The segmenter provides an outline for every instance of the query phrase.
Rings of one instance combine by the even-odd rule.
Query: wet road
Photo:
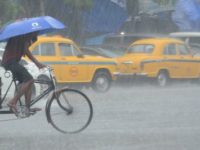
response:
[[[97,94],[92,91],[85,90],[84,92],[89,96],[92,101],[94,109],[94,117],[92,122],[88,128],[79,134],[67,134],[65,135],[56,131],[51,125],[47,123],[44,111],[38,113],[30,118],[12,121],[0,121],[0,150],[9,150],[13,149],[18,150],[41,150],[45,149],[52,150],[65,150],[69,149],[78,150],[179,150],[197,150],[200,146],[200,86],[185,84],[173,86],[166,88],[158,88],[153,86],[149,86],[119,87],[115,87],[105,94]],[[1,115],[1,120],[10,118],[14,118],[14,115]],[[45,105],[44,101],[39,104],[40,107]]]

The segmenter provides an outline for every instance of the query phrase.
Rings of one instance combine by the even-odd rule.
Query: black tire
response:
[[[88,97],[83,93],[77,90],[65,88],[55,92],[51,99],[48,100],[46,107],[46,113],[48,122],[57,130],[63,133],[76,133],[80,132],[86,128],[90,123],[92,119],[93,113],[93,108],[91,103]]]
[[[161,87],[166,87],[164,86],[168,85],[169,79],[168,73],[165,71],[160,71],[157,76],[156,81],[158,86],[159,85]]]
[[[98,71],[95,75],[92,82],[92,87],[94,91],[104,93],[102,92],[106,92],[110,89],[111,85],[111,77],[109,73],[105,71]]]

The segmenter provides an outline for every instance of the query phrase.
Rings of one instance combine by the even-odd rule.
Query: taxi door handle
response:
[[[61,60],[66,60],[66,59],[62,57]]]
[[[131,61],[126,61],[121,63],[125,64],[133,64],[133,62]]]

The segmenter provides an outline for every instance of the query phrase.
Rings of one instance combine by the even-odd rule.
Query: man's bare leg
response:
[[[31,111],[40,111],[43,109],[39,108],[30,108],[30,104],[32,96],[33,83],[29,88],[27,92],[25,94],[25,103],[27,108]]]
[[[31,84],[29,88],[25,94],[25,104],[28,109],[30,107],[30,103],[32,94],[32,88],[33,84],[32,86]]]
[[[8,105],[11,107],[16,107],[16,105],[21,96],[27,92],[28,89],[29,91],[29,87],[33,84],[33,79],[32,79],[28,81],[24,83],[23,82],[20,86],[20,89],[18,90],[16,96],[15,94],[14,98],[9,101]]]

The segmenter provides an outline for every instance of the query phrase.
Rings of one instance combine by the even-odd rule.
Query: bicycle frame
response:
[[[52,93],[46,102],[46,106],[45,109],[47,122],[51,124],[54,128],[60,132],[65,133],[77,133],[85,129],[90,123],[92,119],[93,114],[93,110],[92,105],[89,99],[86,95],[79,91],[74,89],[65,88],[59,89],[56,88],[56,84],[54,76],[51,74],[51,70],[50,68],[48,69],[49,73],[50,80],[34,80],[34,83],[45,84],[49,86],[42,92],[42,93],[31,99],[30,103],[30,107],[36,103],[46,95],[50,93],[52,90]],[[67,97],[66,93],[70,93],[71,92],[79,97],[81,97],[80,101],[84,100],[83,106],[88,105],[88,116],[86,122],[84,120],[83,123],[77,128],[76,126],[74,129],[70,130],[63,128],[63,122],[61,126],[60,127],[60,122],[57,122],[57,119],[54,119],[54,116],[58,116],[58,114],[62,114],[60,115],[64,117],[63,119],[64,119],[68,116],[73,114],[74,110],[74,109],[77,105],[71,105],[70,102],[71,100],[72,104],[73,104],[74,100],[75,99],[70,100],[71,96]],[[17,119],[22,118],[26,118],[36,113],[36,110],[35,112],[26,114],[26,107],[21,103],[23,102],[19,100],[19,106],[20,104],[19,111],[19,115],[16,115]],[[4,94],[3,99],[0,99],[0,106],[1,106],[5,99],[9,90],[10,90],[12,84],[14,83],[15,85],[16,91],[18,86],[15,79],[13,79],[10,84],[7,90],[5,96]],[[9,107],[4,107],[7,108],[8,110],[0,110],[0,114],[8,114],[15,113],[10,110],[9,109]],[[59,108],[57,113],[53,112],[54,108]],[[57,102],[58,106],[56,107],[55,106],[53,102]],[[6,121],[9,120],[17,120],[15,119],[7,119]],[[67,124],[69,120],[70,119],[67,119]],[[64,104],[64,106],[62,102],[66,102]],[[81,108],[85,109],[86,108],[80,107]],[[1,119],[1,121],[4,121],[4,120]],[[2,106],[0,109],[3,108]],[[61,99],[60,97],[61,94]],[[81,110],[80,113],[82,112]],[[72,121],[73,123],[73,118]]]
[[[55,90],[55,86],[52,80],[48,81],[40,80],[34,80],[34,83],[44,84],[48,85],[48,88],[47,89],[42,92],[44,93],[39,94],[39,95],[32,99],[31,100],[30,106],[32,106],[33,105],[45,96],[49,94],[51,91]]]
[[[3,98],[1,99],[0,100],[0,110],[2,108],[2,104],[4,101],[13,83],[14,83],[16,89],[17,86],[15,80],[13,79],[10,83],[5,93]]]
[[[54,80],[55,80],[52,75],[51,70],[52,69],[48,68],[50,79],[49,81],[40,80],[36,79],[35,78],[34,83],[44,84],[48,85],[48,88],[43,91],[44,92],[40,94],[35,97],[36,98],[31,99],[30,104],[30,106],[34,105],[36,103],[41,99],[52,91],[55,91],[56,88]],[[15,89],[17,88],[17,84],[15,79],[12,79],[12,80],[7,89],[2,99],[0,99],[0,109],[4,108],[2,107],[2,103],[4,102],[9,91],[13,83],[14,83],[15,87]],[[10,111],[0,111],[0,114],[9,114],[13,112]]]

